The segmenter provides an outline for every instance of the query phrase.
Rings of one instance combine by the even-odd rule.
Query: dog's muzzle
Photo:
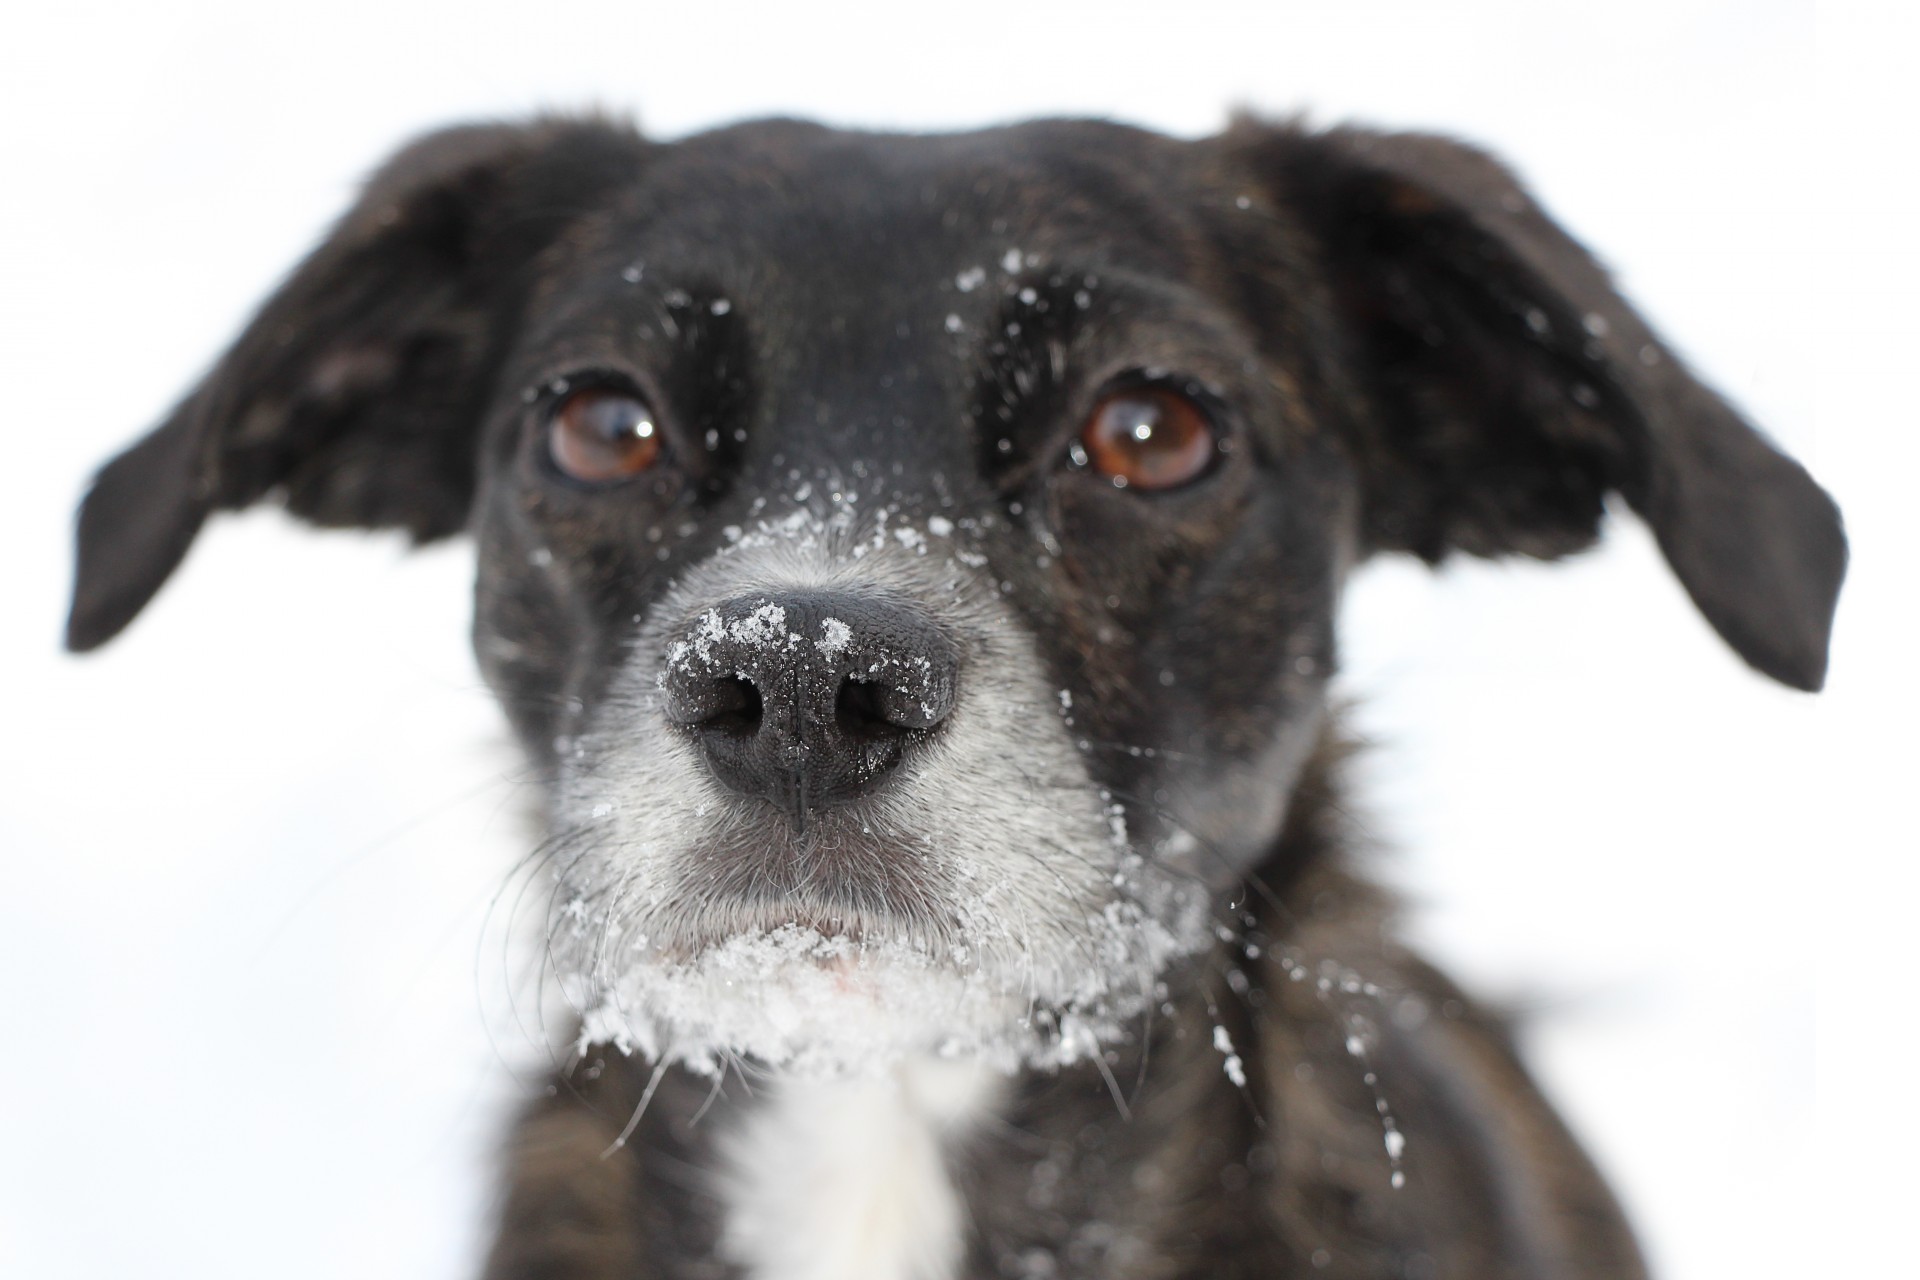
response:
[[[958,648],[948,632],[909,603],[886,596],[794,591],[736,597],[700,615],[669,650],[661,682],[667,719],[693,737],[717,779],[736,792],[768,801],[803,829],[808,815],[879,789],[911,750],[934,734],[954,708],[959,666]]]

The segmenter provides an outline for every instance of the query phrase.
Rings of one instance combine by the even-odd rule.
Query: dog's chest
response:
[[[724,1250],[754,1280],[948,1280],[958,1269],[963,1245],[963,1207],[948,1169],[952,1147],[993,1105],[995,1079],[973,1065],[924,1060],[871,1080],[783,1081],[755,1102],[726,1140]]]

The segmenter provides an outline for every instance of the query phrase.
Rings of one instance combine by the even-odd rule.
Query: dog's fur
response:
[[[1635,1276],[1642,1264],[1609,1193],[1521,1069],[1499,1024],[1391,940],[1389,904],[1343,867],[1338,734],[1326,704],[1336,599],[1349,568],[1373,553],[1563,556],[1594,541],[1611,492],[1644,517],[1698,608],[1748,663],[1795,688],[1819,687],[1846,544],[1827,495],[1686,370],[1500,165],[1450,140],[1245,122],[1195,143],[1100,123],[1058,121],[942,138],[865,135],[766,121],[663,145],[598,120],[448,130],[405,149],[165,424],[102,471],[82,511],[70,645],[89,650],[122,629],[175,569],[208,513],[274,497],[315,523],[477,537],[476,652],[546,790],[553,961],[583,1017],[578,1051],[514,1133],[491,1277],[1408,1276]],[[872,668],[918,661],[922,675],[873,677],[926,712],[891,761],[833,800],[764,796],[727,773],[683,704],[774,652],[838,662],[849,643]],[[1067,459],[1102,388],[1145,376],[1202,404],[1226,443],[1209,473],[1182,489],[1127,493]],[[544,450],[555,401],[586,378],[638,389],[660,415],[667,460],[628,483],[588,488],[557,474]]]

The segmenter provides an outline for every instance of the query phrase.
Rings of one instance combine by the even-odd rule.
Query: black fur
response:
[[[1745,660],[1786,685],[1818,689],[1846,552],[1837,510],[1819,487],[1688,372],[1502,167],[1442,138],[1238,123],[1220,137],[1186,143],[1103,123],[1049,122],[944,138],[849,134],[777,120],[656,145],[615,124],[587,121],[450,130],[404,150],[164,425],[102,471],[83,508],[70,646],[91,649],[122,629],[176,568],[207,514],[272,497],[319,525],[398,526],[425,540],[471,530],[481,547],[475,634],[480,660],[531,758],[543,765],[605,691],[637,616],[807,461],[836,460],[877,504],[970,516],[993,582],[1032,633],[1053,684],[1071,690],[1088,769],[1143,829],[1167,821],[1203,835],[1191,871],[1227,900],[1253,886],[1251,933],[1170,981],[1172,1014],[1115,1066],[1144,1073],[1133,1123],[1112,1116],[1105,1083],[1087,1068],[1022,1080],[1005,1139],[985,1138],[959,1169],[976,1223],[968,1274],[1012,1274],[1038,1248],[1073,1275],[1637,1275],[1639,1263],[1606,1190],[1518,1068],[1497,1025],[1382,936],[1389,912],[1340,872],[1328,747],[1304,766],[1276,744],[1318,738],[1339,584],[1355,559],[1376,553],[1562,556],[1595,540],[1611,493],[1642,515],[1701,612]],[[617,1060],[532,1110],[521,1129],[494,1276],[715,1275],[713,1209],[682,1175],[702,1158],[698,1082],[672,1072],[628,1153],[599,1160],[647,1072]],[[1124,493],[1062,462],[1087,406],[1114,377],[1142,372],[1176,382],[1213,411],[1232,447],[1203,481],[1167,494]],[[571,485],[545,461],[540,431],[560,378],[619,377],[659,408],[676,464],[614,491]],[[1374,1103],[1344,1055],[1342,1013],[1292,968],[1322,961],[1420,1005],[1420,1017],[1389,1028],[1375,1053],[1426,1132],[1405,1195],[1388,1192]],[[1246,1047],[1251,1093],[1227,1090],[1203,1031],[1218,1016]],[[956,283],[977,262],[1004,266],[976,290]]]

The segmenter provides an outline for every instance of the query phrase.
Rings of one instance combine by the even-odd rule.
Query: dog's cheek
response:
[[[1127,801],[1136,832],[1210,884],[1230,884],[1269,848],[1283,820],[1292,786],[1322,727],[1326,683],[1336,665],[1331,624],[1349,547],[1352,500],[1339,476],[1302,459],[1296,475],[1262,476],[1179,520],[1129,495],[1063,490],[1053,506],[1069,562],[1063,571],[1054,662],[1087,696],[1075,699],[1072,730],[1095,778]]]
[[[612,670],[622,636],[631,633],[630,619],[641,609],[639,588],[652,576],[637,564],[620,536],[589,510],[554,502],[551,495],[510,475],[484,491],[476,532],[478,555],[474,631],[475,651],[484,676],[505,709],[526,750],[535,761],[553,764],[558,740],[574,734],[586,704],[598,694],[595,680]]]
[[[507,710],[519,737],[535,761],[552,765],[559,740],[573,738],[621,665],[653,602],[681,564],[704,549],[681,535],[690,517],[691,495],[676,481],[622,487],[607,493],[566,492],[531,477],[524,458],[504,460],[484,486],[475,529],[479,553],[474,642],[484,676]]]
[[[569,681],[570,659],[578,643],[546,571],[552,565],[521,537],[516,537],[509,521],[488,519],[477,530],[478,555],[473,630],[474,651],[484,679],[504,709],[523,748],[535,762],[553,763],[554,740],[562,731],[562,698]]]
[[[1193,872],[1214,883],[1228,883],[1269,851],[1284,820],[1293,786],[1324,728],[1328,683],[1338,666],[1333,627],[1341,582],[1351,557],[1351,496],[1329,478],[1269,489],[1231,540],[1195,579],[1175,620],[1148,654],[1161,698],[1149,713],[1158,720],[1172,749],[1157,761],[1155,796],[1195,841]]]
[[[1258,655],[1273,646],[1273,622],[1284,612],[1276,596],[1289,578],[1311,570],[1310,554],[1301,565],[1282,563],[1282,548],[1301,542],[1287,519],[1287,503],[1241,475],[1194,495],[1137,495],[1076,479],[1055,486],[1048,513],[1061,551],[1036,608],[1043,614],[1062,614],[1083,650],[1098,651],[1101,665],[1131,688],[1121,704],[1145,708],[1163,700],[1154,691],[1168,686],[1188,665],[1204,669],[1226,650]],[[1207,616],[1211,595],[1242,595],[1242,608]]]
[[[1154,685],[1158,670],[1147,656],[1229,525],[1205,506],[1169,503],[1108,488],[1087,477],[1069,476],[1054,485],[1046,500],[1046,519],[1055,544],[1042,572],[1020,575],[1032,586],[1020,603],[1035,634],[1052,647],[1051,660],[1082,692],[1082,728],[1108,739],[1128,736],[1141,711],[1155,703]]]

